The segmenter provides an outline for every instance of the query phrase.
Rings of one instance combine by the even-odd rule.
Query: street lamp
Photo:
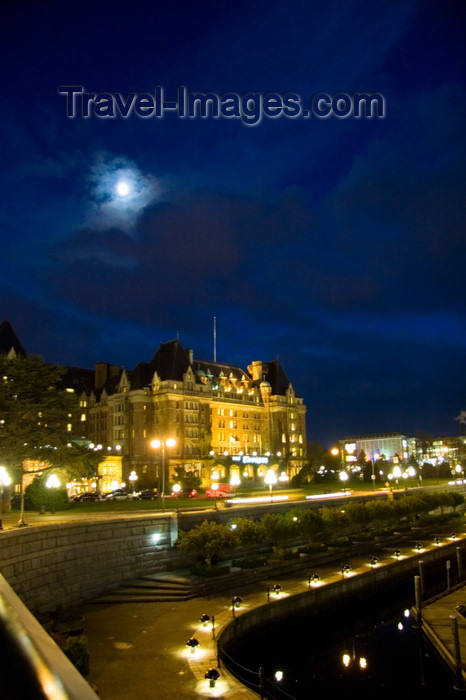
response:
[[[273,503],[272,492],[273,485],[277,483],[277,478],[276,473],[275,471],[271,469],[272,470],[268,470],[264,478],[264,483],[268,485],[269,486],[270,494],[270,499]]]
[[[135,482],[137,481],[138,477],[135,471],[131,471],[131,472],[128,478],[132,485],[133,499],[135,495]]]
[[[395,465],[393,468],[392,474],[392,478],[395,478],[396,488],[398,488],[398,479],[402,476],[402,472],[400,467]]]
[[[60,487],[60,482],[58,477],[56,474],[52,473],[53,474],[50,474],[45,483],[46,488],[51,489],[56,489]],[[51,505],[51,513],[54,514],[55,512],[55,505]]]
[[[3,511],[3,495],[4,487],[8,487],[11,483],[11,479],[6,471],[6,469],[4,466],[0,466],[0,515]]]
[[[150,444],[153,449],[157,449],[161,448],[162,452],[162,494],[161,492],[162,500],[162,505],[164,509],[165,507],[165,447],[174,447],[176,444],[176,440],[172,438],[162,439],[163,440],[156,439],[152,440]]]

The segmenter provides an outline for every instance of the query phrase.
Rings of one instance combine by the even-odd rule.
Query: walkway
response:
[[[451,618],[455,617],[457,621],[460,653],[462,670],[462,679],[458,678],[457,686],[466,688],[466,620],[458,609],[466,605],[466,585],[462,585],[451,592],[444,595],[421,607],[422,629],[437,651],[455,675],[455,649]]]
[[[159,603],[90,604],[85,607],[86,628],[91,658],[91,671],[89,680],[96,685],[102,700],[162,700],[176,698],[187,700],[194,698],[257,698],[256,694],[240,684],[221,668],[221,676],[213,689],[204,678],[206,671],[217,666],[216,644],[210,622],[204,627],[199,618],[205,613],[215,617],[215,634],[232,619],[231,599],[238,594],[243,601],[234,615],[240,615],[257,606],[272,604],[277,595],[273,592],[273,586],[278,583],[283,587],[278,597],[301,593],[316,585],[328,585],[346,576],[352,576],[370,569],[370,556],[351,557],[351,572],[342,574],[340,561],[319,568],[320,582],[309,583],[307,569],[276,580],[263,578],[254,583],[187,601]],[[378,561],[375,566],[386,566],[394,561],[392,548],[383,549],[380,542],[377,548]],[[200,643],[193,654],[185,644],[193,635]],[[401,548],[400,557],[419,555],[407,545]],[[425,541],[423,551],[433,548],[434,543]],[[180,578],[189,578],[189,572],[176,572]],[[458,539],[466,538],[466,534],[460,533]],[[466,661],[466,628],[464,638]],[[446,537],[445,542],[451,543],[451,539]],[[270,592],[268,602],[267,585]]]

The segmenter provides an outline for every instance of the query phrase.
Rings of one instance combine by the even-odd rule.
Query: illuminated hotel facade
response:
[[[165,467],[165,482],[167,486],[176,469],[193,472],[203,480],[203,485],[210,485],[212,476],[225,481],[238,476],[242,481],[260,479],[270,467],[289,480],[306,464],[306,449],[305,404],[297,395],[278,360],[271,362],[253,361],[245,371],[238,366],[195,359],[191,350],[185,350],[177,339],[161,345],[149,363],[141,363],[131,370],[101,362],[96,364],[94,371],[68,368],[67,380],[80,397],[80,433],[105,452],[121,456],[122,478],[126,483],[131,472],[135,473],[138,488],[160,487],[163,463]],[[165,444],[155,449],[150,443],[157,439]],[[167,439],[174,439],[175,445],[171,447],[165,445]]]

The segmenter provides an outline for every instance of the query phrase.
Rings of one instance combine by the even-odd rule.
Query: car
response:
[[[153,500],[159,497],[159,495],[157,491],[151,490],[143,490],[138,494],[137,499],[140,500]]]
[[[94,492],[86,492],[79,494],[78,494],[71,498],[75,502],[92,502],[99,501],[100,497],[98,493]]]
[[[214,482],[210,488],[206,490],[206,497],[213,498],[226,498],[234,496],[236,492],[235,486],[225,483],[220,483]]]
[[[172,492],[171,496],[175,498],[193,498],[197,496],[197,490],[193,489],[183,489],[177,492],[175,491]]]
[[[121,489],[117,489],[107,494],[106,499],[107,500],[128,500],[129,496],[127,492],[125,490]]]

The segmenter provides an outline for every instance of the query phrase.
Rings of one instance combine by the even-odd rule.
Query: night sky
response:
[[[9,319],[27,352],[41,354],[47,362],[86,367],[102,360],[132,368],[140,361],[149,361],[160,343],[176,337],[200,359],[213,359],[213,317],[217,318],[217,360],[245,366],[253,360],[279,360],[308,408],[308,439],[327,445],[352,433],[425,431],[438,436],[459,434],[458,413],[466,407],[465,207],[466,201],[465,3],[458,0],[255,1],[141,2],[27,2],[5,0],[0,8],[1,102],[1,233],[0,320]],[[82,86],[87,93],[150,94],[163,85],[167,101],[176,99],[178,85],[193,93],[298,94],[306,107],[316,93],[378,93],[385,98],[385,118],[266,116],[254,126],[239,118],[180,118],[174,110],[161,117],[67,117],[65,96],[58,93],[59,86]]]

